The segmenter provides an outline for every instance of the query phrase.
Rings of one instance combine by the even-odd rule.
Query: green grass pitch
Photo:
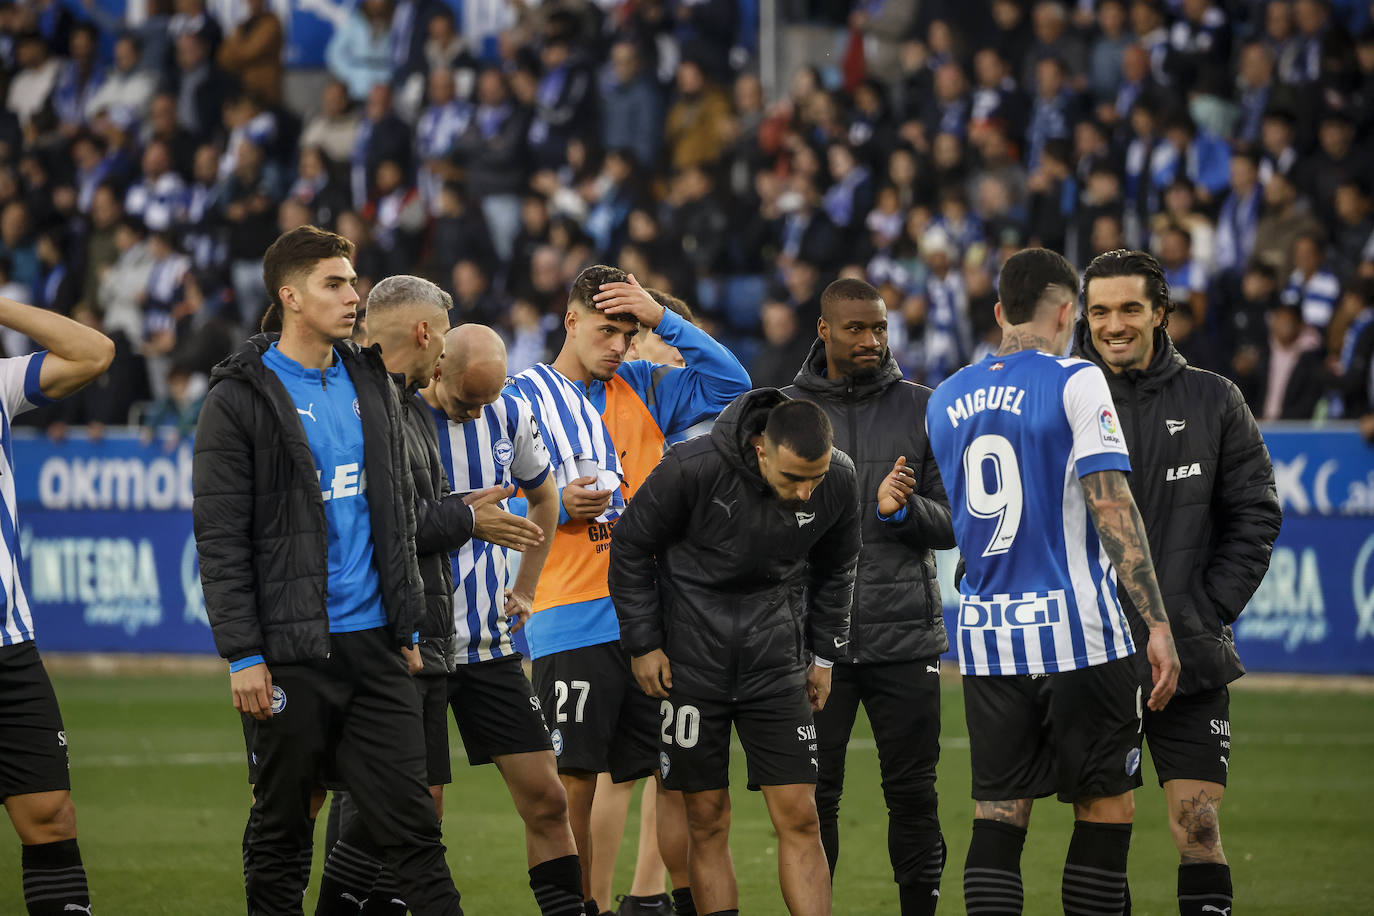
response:
[[[212,916],[243,913],[239,843],[249,800],[238,721],[228,702],[227,678],[202,676],[123,677],[68,675],[54,678],[68,730],[82,846],[98,915],[118,916]],[[1374,739],[1374,703],[1368,695],[1330,691],[1237,690],[1232,696],[1233,778],[1222,812],[1223,838],[1231,860],[1239,912],[1250,914],[1374,913],[1374,780],[1370,779]],[[522,829],[494,767],[470,768],[455,747],[455,782],[447,795],[445,833],[451,867],[470,914],[538,914],[526,883]],[[849,755],[834,912],[839,916],[897,913],[896,895],[887,860],[885,815],[872,737],[861,718]],[[960,872],[971,824],[967,743],[957,682],[947,682],[943,693],[944,747],[939,773],[941,818],[950,852],[940,911],[962,913]],[[1130,872],[1134,912],[1140,916],[1175,913],[1175,861],[1159,790],[1147,765],[1145,789],[1138,793]],[[737,789],[732,842],[745,914],[761,916],[784,913],[776,882],[774,841],[761,797]],[[1049,800],[1037,804],[1023,864],[1027,914],[1059,913],[1059,878],[1072,820],[1067,808]],[[23,914],[16,838],[0,841],[0,914]],[[628,890],[638,820],[632,811],[618,869],[616,893]],[[735,776],[742,777],[743,756],[735,750]],[[321,862],[318,848],[308,914]]]

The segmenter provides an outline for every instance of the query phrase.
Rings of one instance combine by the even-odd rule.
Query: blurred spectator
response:
[[[657,84],[643,69],[636,44],[629,41],[619,41],[612,47],[610,64],[601,86],[602,140],[606,149],[624,149],[632,151],[641,166],[651,168],[656,165],[662,132],[663,104]]]
[[[186,31],[176,39],[176,66],[170,86],[176,91],[178,122],[188,130],[198,144],[212,139],[222,120],[222,107],[227,94],[226,78],[212,63],[206,37],[202,32]]]
[[[302,146],[297,167],[297,178],[288,190],[288,197],[307,207],[311,215],[309,222],[322,227],[332,227],[338,214],[350,206],[349,196],[346,190],[334,177],[334,166],[317,146]]]
[[[194,139],[177,121],[176,99],[174,95],[163,92],[154,96],[150,106],[148,119],[139,139],[145,148],[150,142],[157,141],[167,145],[172,169],[186,179],[192,174],[196,147]]]
[[[337,26],[326,47],[326,63],[330,73],[347,87],[350,97],[356,101],[363,101],[374,87],[389,84],[392,75],[391,64],[394,36],[391,29],[393,10],[392,0],[363,0],[349,13],[343,23]]]
[[[465,170],[468,189],[479,202],[498,257],[504,262],[511,259],[513,241],[520,228],[520,196],[523,191],[527,165],[523,142],[528,129],[530,114],[527,108],[512,101],[505,78],[497,68],[487,68],[478,77],[477,109],[467,131],[460,137],[456,148],[458,160]]]
[[[572,35],[554,34],[545,38],[541,53],[543,72],[539,82],[528,137],[531,154],[535,167],[555,167],[562,163],[567,145],[575,138],[584,140],[599,136],[596,119],[597,96],[592,68],[573,43]]]
[[[141,350],[144,333],[144,324],[142,308],[152,267],[152,255],[140,224],[122,217],[116,224],[113,235],[116,253],[115,261],[101,274],[96,301],[103,325],[111,331],[121,331],[133,347]]]
[[[1178,223],[1169,223],[1162,228],[1158,236],[1157,255],[1169,288],[1170,297],[1177,307],[1176,312],[1188,312],[1194,323],[1204,321],[1207,305],[1207,275],[1203,268],[1193,256],[1192,241],[1189,232]]]
[[[477,77],[480,65],[464,35],[458,32],[452,10],[444,5],[430,12],[426,32],[424,53],[427,70],[431,73],[438,68],[453,72],[455,93],[457,98],[471,102],[475,93]]]
[[[1332,266],[1340,280],[1348,282],[1357,276],[1361,262],[1365,257],[1364,250],[1370,239],[1374,237],[1374,220],[1371,216],[1371,204],[1366,186],[1360,178],[1348,178],[1336,188],[1335,203],[1334,236],[1332,246]]]
[[[677,97],[667,112],[664,137],[668,145],[670,164],[678,170],[697,165],[710,166],[720,159],[731,137],[732,125],[729,103],[721,91],[708,81],[700,63],[685,59],[678,66],[676,76]]]
[[[408,181],[401,163],[387,158],[378,165],[373,184],[373,194],[359,215],[373,225],[372,236],[384,259],[383,270],[388,274],[403,274],[411,265],[427,220],[427,214],[417,189]]]
[[[142,177],[127,192],[124,207],[126,213],[143,221],[148,228],[155,231],[164,231],[184,222],[189,201],[189,194],[185,181],[173,168],[171,149],[164,141],[154,139],[145,146],[142,159]]]
[[[1217,220],[1215,266],[1219,271],[1229,274],[1237,271],[1250,262],[1254,250],[1263,190],[1259,181],[1257,156],[1246,148],[1233,153],[1230,165],[1230,192],[1223,201]]]
[[[1237,84],[1240,94],[1238,100],[1241,114],[1236,133],[1236,140],[1249,144],[1257,143],[1260,139],[1264,115],[1269,105],[1273,91],[1274,51],[1261,41],[1252,41],[1243,47],[1240,54]]]
[[[12,200],[0,209],[0,255],[9,261],[9,280],[18,285],[27,293],[19,301],[32,303],[40,275],[40,264],[31,220],[28,208],[22,201]]]
[[[1324,247],[1321,237],[1316,234],[1302,234],[1294,240],[1292,254],[1293,272],[1281,297],[1284,304],[1299,308],[1303,323],[1323,331],[1331,322],[1341,290],[1340,280],[1326,267]]]
[[[785,303],[774,300],[763,303],[760,314],[762,327],[763,343],[749,368],[751,380],[756,387],[784,387],[791,384],[804,361],[814,340],[808,324],[806,332],[800,327],[797,314]]]
[[[173,364],[167,371],[165,378],[166,395],[151,403],[143,412],[141,419],[141,439],[146,444],[158,439],[168,451],[194,433],[208,385],[205,377],[191,372],[187,367]]]
[[[206,55],[212,60],[223,38],[223,32],[217,20],[207,11],[205,0],[175,0],[174,5],[176,11],[170,18],[167,25],[168,32],[179,45],[183,35],[193,35],[203,43]]]
[[[330,81],[322,90],[320,111],[306,122],[300,140],[301,147],[317,147],[326,155],[331,163],[344,163],[349,161],[354,149],[359,122],[359,115],[351,109],[347,88],[342,82]]]
[[[1259,376],[1265,379],[1264,398],[1260,418],[1264,420],[1307,420],[1313,417],[1323,393],[1324,359],[1320,332],[1302,322],[1300,309],[1294,305],[1282,304],[1269,315],[1270,331]]]
[[[964,365],[971,356],[973,346],[968,297],[962,274],[955,269],[957,252],[954,242],[943,228],[936,226],[926,231],[920,242],[920,249],[930,271],[923,290],[907,317],[908,326],[915,324],[923,328],[921,347],[923,373],[929,384],[935,385]]]
[[[1300,181],[1311,201],[1316,217],[1328,224],[1335,218],[1335,198],[1337,188],[1345,181],[1367,176],[1370,157],[1368,151],[1357,150],[1355,144],[1355,128],[1348,116],[1340,112],[1330,111],[1322,116],[1318,135],[1320,147],[1304,164]]]
[[[1124,0],[1105,0],[1097,5],[1097,22],[1099,33],[1092,44],[1090,55],[1089,88],[1097,101],[1110,101],[1116,97],[1122,83],[1127,47],[1131,45],[1131,38],[1126,29],[1127,21]],[[1143,75],[1138,72],[1131,74],[1138,82]]]
[[[429,73],[428,103],[422,110],[415,130],[417,159],[422,163],[418,180],[420,193],[427,210],[436,214],[440,206],[440,188],[450,176],[451,166],[449,162],[456,148],[459,137],[469,129],[475,109],[471,102],[456,97],[454,73],[446,67],[437,67]]]
[[[218,64],[227,74],[236,79],[243,90],[254,95],[266,106],[279,105],[281,101],[284,75],[283,62],[283,47],[284,35],[281,20],[268,8],[267,0],[244,0],[248,15],[223,39],[216,56]]]
[[[1033,85],[1039,77],[1041,61],[1058,60],[1062,70],[1070,74],[1079,74],[1085,87],[1088,57],[1086,45],[1080,37],[1071,30],[1066,6],[1058,0],[1040,0],[1032,7],[1032,28],[1034,39],[1026,50],[1021,72],[1023,85]]]
[[[16,62],[19,70],[9,79],[7,101],[7,108],[17,116],[21,124],[26,125],[47,105],[57,85],[60,67],[59,60],[50,55],[49,47],[44,37],[36,32],[18,36],[16,43]]]
[[[80,298],[80,277],[74,274],[64,254],[65,247],[60,233],[54,229],[46,229],[39,233],[35,248],[39,266],[37,282],[34,291],[33,304],[69,316],[73,307]]]
[[[220,201],[227,233],[227,248],[234,292],[241,320],[246,320],[266,305],[267,292],[263,284],[261,258],[275,236],[276,209],[281,197],[279,178],[267,162],[262,148],[246,137],[239,142],[234,170],[223,182],[223,193]]]
[[[452,271],[453,306],[449,314],[451,326],[472,322],[495,326],[501,325],[504,316],[506,303],[492,291],[489,277],[481,265],[474,261],[465,259],[458,261]]]
[[[114,46],[113,68],[107,71],[99,87],[88,99],[85,109],[86,117],[92,119],[105,112],[115,109],[131,110],[141,117],[146,111],[157,87],[157,75],[142,68],[138,43],[134,37],[126,35],[117,39]]]
[[[373,184],[379,166],[384,160],[396,163],[402,167],[404,178],[412,157],[411,130],[393,110],[393,95],[389,84],[379,83],[368,90],[362,118],[358,124],[353,146],[348,159],[351,197],[354,209],[362,210],[375,190]]]
[[[99,60],[99,32],[91,23],[80,23],[73,30],[71,36],[69,58],[61,64],[51,97],[52,106],[64,133],[70,137],[84,124],[89,102],[105,81],[106,68]]]
[[[111,185],[102,185],[93,190],[84,258],[84,274],[81,285],[82,299],[88,303],[97,304],[99,288],[104,271],[117,261],[120,250],[116,240],[116,230],[123,213],[119,198]]]
[[[509,314],[510,331],[507,336],[508,358],[508,372],[516,374],[531,366],[549,359],[547,339],[550,326],[558,323],[553,315],[542,314],[527,301],[518,299],[512,303]]]
[[[1285,173],[1276,171],[1269,179],[1264,188],[1264,210],[1256,230],[1254,257],[1275,266],[1281,276],[1287,276],[1293,269],[1292,254],[1298,236],[1315,234],[1321,231],[1320,224],[1312,214],[1306,200],[1300,198],[1293,182]]]

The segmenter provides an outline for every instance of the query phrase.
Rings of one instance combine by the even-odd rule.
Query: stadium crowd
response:
[[[520,4],[512,26],[493,37],[463,36],[453,11],[438,0],[362,0],[335,32],[325,53],[330,79],[312,112],[285,107],[282,23],[265,0],[247,0],[242,21],[217,21],[201,0],[150,3],[142,22],[122,22],[90,3],[43,0],[0,5],[0,57],[7,104],[0,116],[0,291],[106,330],[119,344],[115,368],[81,398],[25,417],[60,432],[69,423],[119,424],[139,415],[151,426],[191,429],[207,373],[256,322],[266,304],[260,257],[279,232],[313,222],[354,241],[362,291],[390,273],[420,273],[454,295],[453,322],[488,322],[509,340],[512,373],[557,352],[567,286],[584,265],[605,261],[686,299],[764,386],[790,383],[812,341],[820,291],[837,275],[868,279],[894,311],[891,346],[907,376],[932,385],[997,344],[992,307],[1000,263],[1027,244],[1055,248],[1080,267],[1103,250],[1139,246],[1159,255],[1178,308],[1168,330],[1189,362],[1234,378],[1262,420],[1362,416],[1373,437],[1374,200],[1368,168],[1374,141],[1374,35],[1370,5],[1322,0],[1179,0],[902,2],[818,0],[783,5],[791,19],[831,27],[834,47],[826,66],[797,69],[780,98],[767,98],[747,50],[757,26],[734,0]],[[10,355],[32,348],[12,334],[2,343]]]

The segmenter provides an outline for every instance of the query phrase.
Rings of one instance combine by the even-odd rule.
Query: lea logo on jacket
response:
[[[1166,481],[1176,481],[1185,479],[1190,477],[1199,476],[1202,474],[1200,463],[1195,462],[1188,465],[1183,465],[1176,468],[1169,468],[1166,472]]]

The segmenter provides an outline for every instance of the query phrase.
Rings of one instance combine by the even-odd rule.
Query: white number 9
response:
[[[969,444],[964,455],[964,465],[966,504],[971,515],[983,519],[997,519],[997,525],[992,538],[983,553],[985,557],[999,555],[1009,551],[1018,532],[1023,509],[1023,492],[1018,460],[1010,442],[1003,435],[980,435]],[[988,488],[985,464],[990,462],[994,487]]]

